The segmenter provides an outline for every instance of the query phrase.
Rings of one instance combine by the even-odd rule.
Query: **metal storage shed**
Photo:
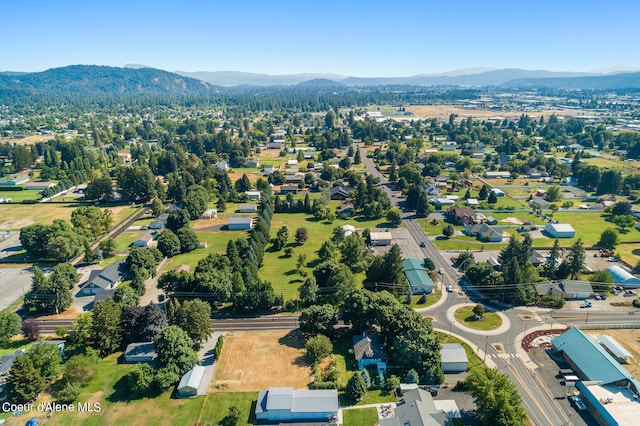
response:
[[[596,338],[605,349],[615,358],[621,363],[628,363],[628,358],[632,357],[632,354],[629,352],[614,338],[608,335],[597,335]]]
[[[441,354],[442,364],[442,369],[444,373],[456,373],[468,370],[468,359],[464,348],[459,344],[442,344]]]
[[[177,397],[193,397],[197,395],[200,384],[202,380],[205,369],[206,368],[200,365],[195,365],[193,368],[183,375],[179,383],[177,390]]]

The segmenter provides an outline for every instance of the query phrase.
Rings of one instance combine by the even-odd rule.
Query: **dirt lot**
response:
[[[637,379],[640,379],[640,371],[638,370],[634,371],[636,366],[637,359],[638,354],[640,354],[640,330],[634,329],[608,329],[606,330],[587,330],[586,333],[593,337],[600,334],[608,335],[614,338],[625,348],[637,358],[631,358],[629,364],[622,364],[626,369],[632,372]]]
[[[211,391],[257,391],[276,386],[283,387],[306,388],[312,381],[312,372],[304,353],[304,340],[298,331],[258,331],[236,332],[229,333],[226,337],[220,359],[217,364]]]
[[[498,116],[509,118],[516,118],[522,116],[523,110],[506,111],[470,108],[464,108],[452,105],[422,105],[420,106],[406,106],[406,111],[411,112],[420,118],[434,118],[446,120],[452,114],[457,114],[459,119],[465,118],[470,116],[481,119]],[[527,114],[534,119],[539,118],[541,114],[548,118],[551,114],[560,115],[580,115],[579,111],[549,110],[542,111],[527,111]]]

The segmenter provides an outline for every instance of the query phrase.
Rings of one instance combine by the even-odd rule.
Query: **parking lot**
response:
[[[0,309],[3,309],[9,306],[30,289],[32,278],[32,274],[29,270],[22,268],[0,268]]]
[[[533,348],[529,351],[529,355],[538,367],[536,371],[546,387],[549,389],[553,397],[567,414],[571,421],[575,425],[585,425],[594,426],[598,424],[588,411],[580,411],[575,409],[570,403],[567,397],[574,394],[579,394],[575,387],[566,387],[561,384],[562,378],[558,373],[559,368],[571,368],[562,358],[557,356],[550,350],[546,350],[539,348]]]

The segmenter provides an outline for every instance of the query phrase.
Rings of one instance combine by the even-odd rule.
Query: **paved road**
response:
[[[265,317],[226,319],[211,319],[211,327],[214,332],[235,331],[270,330],[292,330],[298,328],[298,316],[263,316]],[[55,333],[56,327],[61,326],[65,327],[70,331],[74,319],[64,319],[54,320],[40,319],[38,321],[40,325],[42,333]]]
[[[524,407],[535,425],[567,425],[574,424],[539,379],[525,364],[517,350],[518,341],[516,340],[526,327],[527,322],[520,317],[517,308],[503,311],[509,319],[512,326],[501,336],[484,336],[477,333],[458,329],[456,332],[475,345],[478,352],[482,352],[491,357],[499,370],[508,375],[522,396]],[[484,299],[461,281],[457,270],[452,267],[451,263],[443,258],[435,247],[424,234],[412,213],[404,212],[402,221],[418,243],[424,243],[423,251],[425,255],[433,260],[437,269],[442,269],[441,277],[445,286],[452,285],[455,289],[462,288],[466,292],[443,293],[447,300],[434,312],[426,312],[422,315],[431,317],[435,327],[442,329],[450,329],[450,321],[446,316],[446,310],[455,304],[477,302],[482,302]],[[398,202],[388,185],[388,180],[376,169],[372,160],[368,158],[365,151],[361,149],[361,157],[370,174],[377,177],[392,203],[397,206]],[[531,315],[525,309],[524,314]]]

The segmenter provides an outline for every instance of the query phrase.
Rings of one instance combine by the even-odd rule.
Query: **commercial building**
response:
[[[429,275],[427,270],[422,260],[414,259],[411,258],[403,260],[403,271],[409,284],[412,294],[428,294],[432,293],[435,287],[435,284]]]

